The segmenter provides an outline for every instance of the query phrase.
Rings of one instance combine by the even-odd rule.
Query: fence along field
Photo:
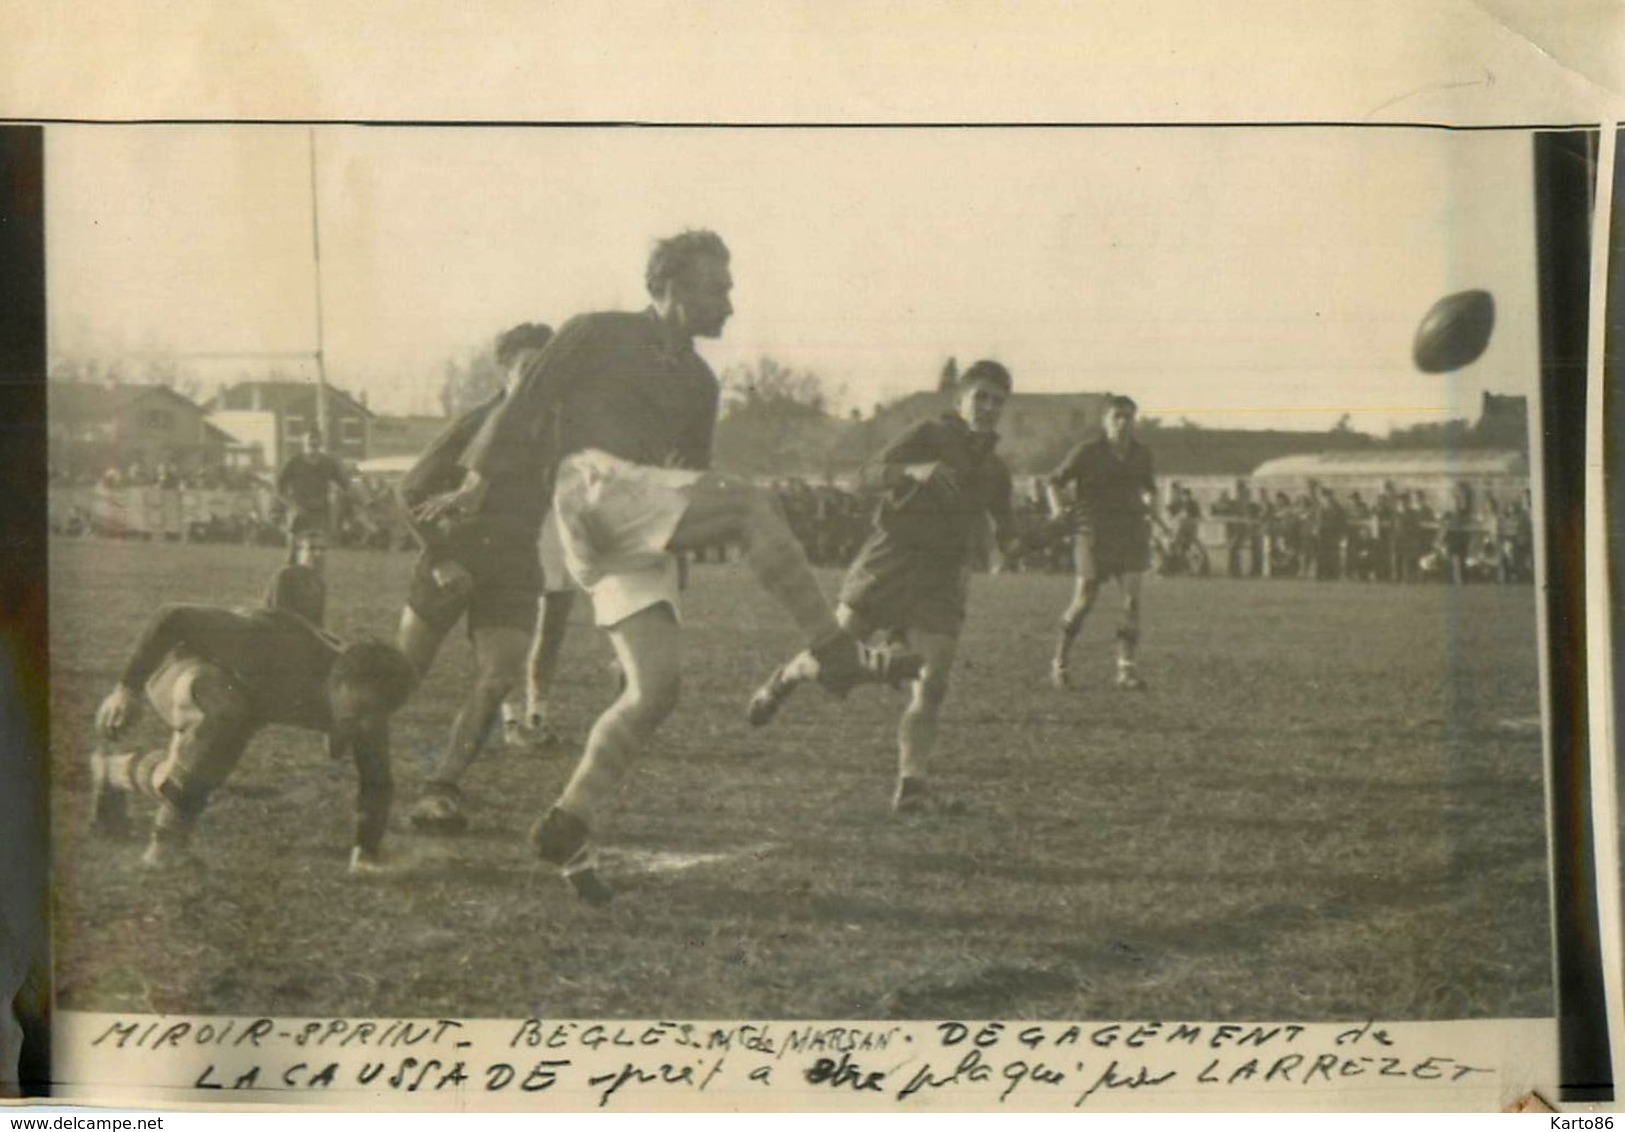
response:
[[[1048,642],[1070,580],[1050,575],[979,576],[938,760],[939,782],[967,803],[965,815],[899,820],[887,811],[898,700],[871,689],[836,707],[815,694],[796,699],[773,727],[754,733],[741,718],[748,690],[795,643],[793,630],[732,566],[697,566],[687,600],[684,704],[631,781],[604,835],[617,902],[605,911],[583,907],[523,850],[523,830],[563,783],[571,759],[497,747],[466,780],[473,830],[456,841],[414,836],[397,816],[388,844],[395,871],[363,881],[344,874],[352,783],[314,736],[266,732],[212,806],[197,837],[205,867],[154,876],[139,867],[137,846],[86,840],[84,818],[92,715],[143,620],[164,600],[255,601],[281,552],[257,548],[59,539],[52,544],[52,734],[57,1004],[79,1010],[424,1017],[1414,1019],[1547,1015],[1552,1003],[1533,589],[1522,586],[1418,586],[1158,579],[1147,587],[1144,666],[1151,693],[1125,697],[1109,689],[1111,620],[1102,608],[1079,646],[1081,689],[1063,696],[1043,684]],[[388,636],[405,590],[410,556],[336,552],[329,561],[331,628]],[[455,640],[394,727],[400,808],[416,794],[470,672],[466,646]],[[572,631],[556,698],[563,728],[576,741],[613,692],[606,644],[583,622]],[[148,717],[140,738],[163,740]]]

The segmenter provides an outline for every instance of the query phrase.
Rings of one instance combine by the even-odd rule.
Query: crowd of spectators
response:
[[[1154,567],[1159,573],[1409,583],[1428,581],[1529,581],[1533,579],[1533,525],[1527,492],[1507,500],[1459,483],[1436,505],[1425,492],[1385,485],[1368,500],[1357,489],[1343,493],[1313,482],[1300,492],[1258,490],[1240,479],[1204,507],[1189,486],[1173,483],[1164,502],[1166,531],[1154,535]],[[62,534],[136,535],[199,542],[277,545],[283,542],[285,511],[268,478],[245,470],[219,469],[182,473],[163,463],[149,469],[138,463],[92,476],[49,469],[52,486],[109,492],[138,487],[197,494],[179,526],[135,532],[99,521],[91,499],[53,510],[53,529]],[[815,564],[840,568],[849,562],[868,533],[876,500],[837,485],[789,478],[771,484],[796,535]],[[356,475],[336,510],[335,546],[394,552],[414,548],[389,479]],[[1071,545],[1051,520],[1040,492],[1019,490],[1014,501],[1015,551],[1003,557],[990,552],[985,565],[1001,572],[1066,572],[1072,569]],[[695,555],[698,562],[727,560],[730,548],[719,546]]]
[[[1325,485],[1312,483],[1299,493],[1253,491],[1245,481],[1237,481],[1234,491],[1225,490],[1211,504],[1209,519],[1222,522],[1226,575],[1404,583],[1446,581],[1458,584],[1476,581],[1516,582],[1534,580],[1534,532],[1528,492],[1506,500],[1462,482],[1454,485],[1437,508],[1426,492],[1400,489],[1387,482],[1368,501],[1358,489],[1342,494]],[[1202,512],[1189,488],[1173,485],[1168,511],[1183,524],[1199,524]]]

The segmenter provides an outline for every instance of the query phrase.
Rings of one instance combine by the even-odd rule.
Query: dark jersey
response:
[[[437,435],[396,487],[406,511],[407,521],[417,539],[434,557],[460,557],[462,551],[481,543],[481,535],[496,527],[509,528],[526,538],[539,529],[545,509],[543,488],[534,475],[525,475],[517,468],[488,481],[478,512],[474,516],[433,524],[422,524],[412,517],[412,510],[433,496],[456,489],[464,479],[463,456],[482,428],[506,400],[501,392],[459,417]]]
[[[909,483],[888,490],[875,517],[876,532],[892,542],[948,556],[956,568],[977,548],[990,515],[1001,532],[1007,530],[1011,519],[1012,482],[1008,468],[994,450],[996,435],[974,433],[958,414],[946,414],[938,419],[921,422],[895,439],[866,471],[865,480],[872,483],[884,466],[940,462],[953,470],[957,486],[951,490],[936,483]]]
[[[547,499],[552,476],[560,460],[577,450],[596,449],[638,464],[703,469],[710,466],[720,386],[708,365],[690,347],[672,348],[656,315],[651,309],[640,314],[609,312],[584,315],[567,322],[547,346],[529,357],[513,394],[488,418],[460,461],[492,483],[513,475],[538,483]]]
[[[1133,530],[1144,524],[1148,516],[1144,494],[1156,491],[1151,453],[1144,445],[1131,440],[1123,455],[1119,456],[1104,437],[1076,445],[1049,479],[1056,487],[1072,487],[1079,521],[1088,526],[1116,531]]]
[[[301,453],[296,454],[285,463],[277,478],[276,487],[278,495],[287,503],[298,509],[308,511],[324,511],[329,506],[329,485],[348,488],[348,478],[339,462],[327,453]]]
[[[326,683],[342,645],[302,618],[270,609],[236,610],[200,605],[168,605],[146,627],[133,649],[120,678],[121,685],[138,692],[169,658],[199,659],[232,673],[261,721],[327,731],[332,726]]]

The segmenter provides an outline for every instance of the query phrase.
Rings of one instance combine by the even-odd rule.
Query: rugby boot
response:
[[[529,844],[537,856],[562,868],[585,849],[588,836],[588,828],[585,822],[556,806],[551,808],[531,828],[528,835]]]
[[[1133,668],[1120,668],[1115,679],[1114,684],[1117,690],[1124,691],[1144,692],[1148,690],[1148,686]]]
[[[961,802],[941,796],[931,789],[926,778],[918,776],[902,776],[898,780],[892,803],[892,811],[899,815],[918,815],[929,814],[949,816],[962,815],[966,812],[966,806]]]
[[[462,811],[462,793],[455,784],[443,782],[431,782],[425,787],[425,792],[408,813],[408,823],[417,831],[436,836],[454,836],[466,832],[469,823]]]
[[[603,907],[613,900],[614,892],[598,875],[592,853],[583,850],[572,863],[564,867],[562,871],[564,877],[579,899],[592,906]]]
[[[839,698],[861,683],[876,683],[895,686],[918,678],[924,662],[917,654],[889,647],[873,649],[843,631],[812,647],[811,654],[818,665],[817,681],[826,691]]]
[[[786,666],[780,666],[752,696],[747,707],[747,720],[752,726],[759,727],[768,724],[795,690],[798,682],[787,678]]]

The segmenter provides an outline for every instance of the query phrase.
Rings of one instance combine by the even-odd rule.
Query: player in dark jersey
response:
[[[426,675],[441,644],[460,620],[465,620],[476,663],[473,684],[453,723],[446,747],[409,819],[416,828],[431,833],[458,833],[467,827],[459,781],[479,754],[508,695],[521,684],[543,587],[535,534],[541,523],[543,496],[533,479],[511,475],[492,487],[475,511],[429,523],[412,515],[427,499],[460,485],[463,472],[458,462],[478,431],[503,402],[505,393],[500,393],[452,423],[432,443],[397,487],[413,530],[422,546],[398,632],[399,646],[421,675]],[[552,337],[551,327],[527,322],[504,332],[495,343],[495,359],[512,383],[527,353],[543,349]]]
[[[626,678],[625,690],[592,726],[584,756],[559,799],[530,832],[537,855],[560,866],[579,895],[595,902],[610,894],[596,873],[589,846],[589,829],[615,797],[634,760],[677,704],[680,679],[679,554],[731,540],[743,546],[745,563],[759,584],[789,612],[813,647],[821,684],[836,694],[885,677],[912,658],[871,653],[839,626],[802,549],[770,495],[748,481],[709,472],[719,397],[718,380],[693,345],[696,338],[717,338],[733,310],[729,250],[715,232],[691,230],[657,243],[644,274],[652,305],[641,313],[603,312],[572,318],[548,347],[529,360],[518,385],[463,456],[466,478],[462,487],[424,506],[422,519],[466,511],[510,479],[525,478],[553,504],[570,573],[593,600],[595,619],[608,632]]]
[[[286,509],[289,563],[296,561],[300,540],[319,540],[324,547],[334,528],[331,496],[333,488],[348,494],[351,489],[350,480],[341,463],[323,450],[323,437],[314,426],[305,433],[303,450],[294,454],[285,462],[276,479],[276,493]]]
[[[943,807],[927,790],[927,770],[964,620],[973,558],[984,545],[990,516],[1000,546],[1013,534],[1011,476],[1004,462],[995,454],[996,426],[1013,385],[1008,370],[998,362],[982,359],[967,369],[958,383],[955,411],[912,427],[888,445],[864,473],[865,486],[886,489],[870,535],[848,571],[840,592],[837,619],[859,637],[878,631],[903,634],[925,663],[899,726],[899,773],[892,807],[901,814]],[[754,726],[768,723],[797,685],[811,677],[810,657],[805,652],[776,671],[751,699],[747,716]]]
[[[1076,589],[1063,618],[1050,673],[1056,687],[1068,688],[1070,651],[1106,580],[1116,579],[1123,599],[1117,632],[1117,687],[1126,690],[1145,690],[1136,665],[1140,636],[1141,582],[1150,561],[1150,523],[1168,531],[1156,509],[1153,464],[1150,451],[1133,437],[1137,406],[1129,396],[1111,396],[1106,405],[1103,437],[1077,444],[1047,481],[1052,512],[1075,525]]]
[[[294,612],[280,608],[231,609],[201,605],[176,605],[163,608],[141,634],[113,691],[102,702],[95,717],[98,730],[109,743],[121,737],[138,716],[143,694],[173,733],[168,751],[112,753],[100,748],[92,756],[92,825],[99,832],[116,835],[127,829],[129,794],[138,792],[158,803],[144,862],[155,867],[170,864],[188,847],[194,827],[214,790],[233,772],[254,735],[266,725],[278,724],[326,733],[333,753],[352,757],[359,779],[351,869],[360,872],[377,866],[393,793],[387,723],[415,685],[415,672],[400,651],[379,642],[342,643]]]

